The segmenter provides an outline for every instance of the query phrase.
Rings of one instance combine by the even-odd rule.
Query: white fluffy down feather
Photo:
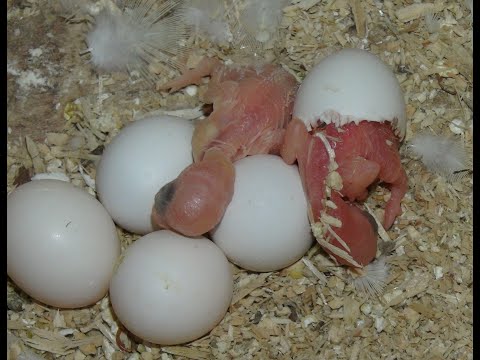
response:
[[[227,43],[232,41],[232,35],[228,23],[221,18],[211,16],[205,9],[201,9],[200,7],[191,6],[185,9],[184,14],[186,23],[194,28],[197,33],[204,36],[213,42],[218,44]]]
[[[85,39],[91,56],[91,62],[99,69],[109,71],[137,71],[149,80],[156,80],[154,73],[170,68],[180,70],[182,66],[175,56],[187,49],[181,46],[187,42],[192,29],[216,44],[230,43],[233,48],[255,54],[262,47],[262,43],[275,39],[283,15],[282,10],[291,0],[120,0],[109,2],[110,6],[106,6],[95,17],[95,24]]]
[[[277,31],[283,15],[282,9],[289,4],[291,0],[245,0],[244,8],[239,19],[244,25],[245,27],[258,41],[263,42],[269,41],[273,37],[274,37]]]
[[[464,148],[460,142],[444,136],[439,136],[426,132],[417,135],[408,142],[407,147],[413,154],[419,158],[429,171],[436,173],[444,177],[450,181],[454,181],[469,173],[466,163],[466,154]]]
[[[196,32],[213,42],[218,44],[225,43],[231,43],[234,47],[251,49],[259,46],[253,42],[264,43],[276,37],[283,14],[282,10],[291,0],[186,0],[184,16],[185,22],[194,27]]]
[[[128,65],[137,62],[137,56],[135,48],[142,40],[142,33],[135,25],[131,23],[129,16],[122,13],[114,14],[110,9],[105,9],[95,18],[95,28],[87,35],[87,43],[89,47],[91,55],[91,61],[98,67],[109,71],[114,70],[124,70]]]
[[[180,49],[179,41],[187,36],[186,26],[181,22],[177,12],[180,6],[181,0],[167,0],[163,1],[147,0],[136,1],[132,0],[123,1],[123,8],[105,7],[95,18],[95,25],[88,34],[86,39],[92,62],[97,68],[109,71],[126,70],[130,71],[137,70],[144,76],[152,76],[149,67],[158,64],[177,69],[181,66],[174,58]]]

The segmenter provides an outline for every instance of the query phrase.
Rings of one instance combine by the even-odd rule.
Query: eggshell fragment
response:
[[[90,305],[101,299],[106,294],[116,261],[120,253],[120,245],[115,226],[107,211],[95,198],[85,191],[69,183],[58,180],[35,180],[16,188],[7,198],[7,272],[10,277],[21,289],[34,298],[48,305],[63,308],[75,308]]]
[[[307,204],[297,166],[285,164],[280,157],[272,155],[253,155],[240,160],[235,163],[236,174],[234,195],[220,223],[212,232],[212,238],[230,260],[242,268],[254,271],[272,271],[281,269],[290,265],[302,257],[312,244],[312,238],[307,213]]]
[[[127,250],[110,284],[110,297],[114,311],[125,327],[135,335],[150,342],[165,345],[170,345],[188,342],[198,338],[212,330],[223,318],[230,304],[233,291],[233,280],[231,266],[222,251],[212,242],[204,237],[188,238],[167,230],[153,232],[138,239]]]
[[[379,122],[391,122],[400,138],[404,139],[406,128],[406,110],[404,97],[397,79],[391,69],[376,56],[367,51],[358,49],[344,49],[323,59],[313,68],[309,72],[299,88],[294,106],[293,116],[305,122],[309,130],[317,125],[318,120],[327,124],[334,123],[339,127],[350,122],[358,123],[363,120]]]
[[[96,178],[97,195],[116,223],[121,227],[133,233],[144,234],[154,231],[151,220],[151,213],[155,195],[162,186],[176,178],[183,169],[193,162],[191,142],[194,127],[190,121],[178,117],[162,115],[138,120],[125,127],[112,141],[106,148],[97,169]]]

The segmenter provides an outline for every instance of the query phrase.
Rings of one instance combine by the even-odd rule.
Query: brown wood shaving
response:
[[[38,350],[45,351],[61,355],[66,355],[70,353],[75,349],[81,346],[92,344],[95,346],[101,346],[104,337],[100,335],[91,336],[78,340],[71,340],[54,332],[33,328],[28,330],[34,335],[30,338],[22,338],[25,344]]]
[[[210,353],[205,351],[203,351],[193,348],[177,346],[170,346],[166,347],[162,347],[161,350],[166,353],[170,354],[184,357],[190,359],[200,360],[205,359],[212,359],[212,357]]]
[[[413,277],[401,286],[405,289],[401,293],[391,298],[391,293],[382,296],[387,300],[386,305],[389,306],[395,306],[401,303],[405,300],[412,297],[416,296],[423,292],[427,289],[429,284],[433,280],[430,274],[423,273]]]
[[[429,13],[435,12],[438,8],[432,3],[415,3],[402,8],[398,9],[395,13],[398,19],[403,22],[408,22],[416,19],[420,17],[424,16]]]
[[[271,273],[263,273],[254,278],[245,285],[235,290],[233,296],[231,303],[231,306],[235,305],[236,303],[247,296],[254,290],[262,286],[266,285],[266,280]]]
[[[357,34],[359,38],[364,38],[366,34],[367,25],[366,22],[366,18],[364,9],[364,5],[363,5],[361,0],[350,0],[356,28]]]

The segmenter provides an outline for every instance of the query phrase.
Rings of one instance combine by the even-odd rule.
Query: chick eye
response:
[[[163,213],[173,198],[176,188],[174,181],[171,181],[163,186],[157,193],[155,196],[154,203],[154,207],[156,211],[160,214]]]

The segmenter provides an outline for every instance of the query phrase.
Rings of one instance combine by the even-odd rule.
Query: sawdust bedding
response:
[[[402,147],[403,163],[409,178],[409,190],[402,203],[403,214],[386,235],[396,246],[388,259],[390,274],[384,294],[378,298],[368,298],[355,291],[344,269],[336,267],[317,246],[291,267],[275,273],[251,273],[235,268],[233,303],[222,322],[208,335],[187,345],[159,347],[125,336],[112,314],[108,297],[88,308],[77,310],[60,310],[37,303],[23,293],[7,278],[7,356],[12,359],[104,359],[463,359],[473,359],[472,329],[473,323],[472,174],[451,182],[426,170],[422,163],[407,156]],[[171,94],[157,92],[140,79],[132,79],[123,73],[98,74],[81,53],[84,49],[85,22],[60,16],[54,2],[38,0],[8,0],[7,91],[8,128],[7,191],[12,190],[36,174],[53,173],[94,194],[95,167],[103,148],[125,124],[149,112],[182,111],[186,117],[200,104],[199,96],[205,86],[192,95],[182,92]],[[322,57],[342,47],[362,47],[375,53],[394,69],[407,99],[408,123],[406,141],[424,129],[462,141],[471,159],[472,146],[473,52],[471,1],[446,1],[424,2],[411,0],[367,1],[333,0],[294,0],[284,10],[281,37],[275,50],[279,61],[300,79]],[[379,187],[366,202],[381,217],[380,206],[388,194]],[[225,56],[222,52],[198,41],[198,49],[207,54]],[[123,250],[138,237],[120,231]],[[128,351],[122,351],[116,340],[116,333]]]

